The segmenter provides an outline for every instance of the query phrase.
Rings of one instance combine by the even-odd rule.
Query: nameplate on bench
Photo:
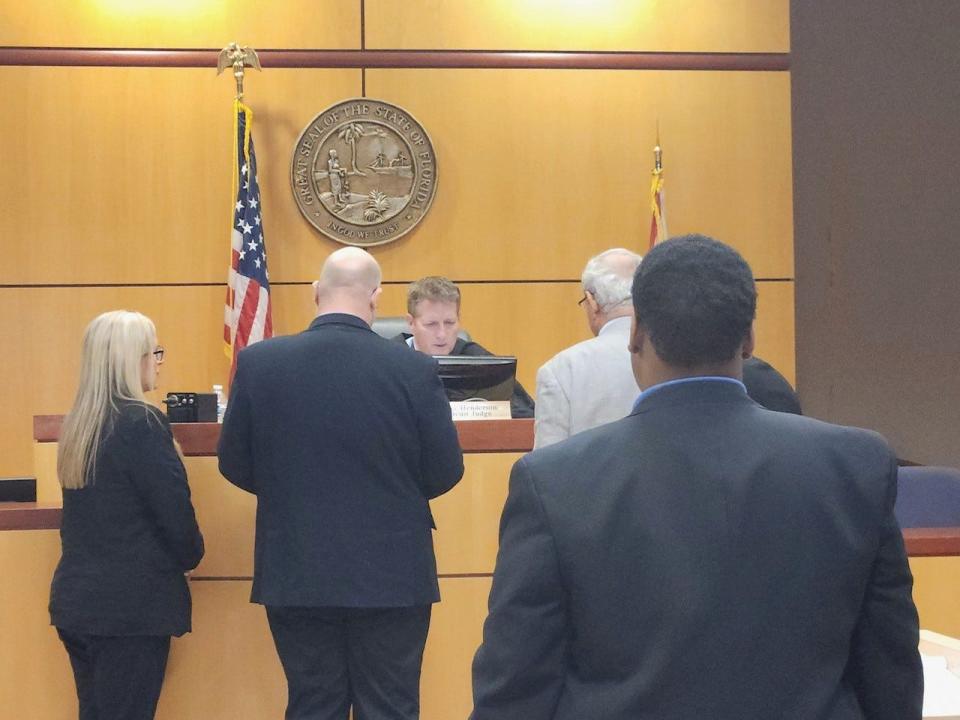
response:
[[[511,419],[510,401],[454,401],[450,403],[453,419],[457,421],[482,420]]]

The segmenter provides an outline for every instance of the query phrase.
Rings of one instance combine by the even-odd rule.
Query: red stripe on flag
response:
[[[250,279],[243,301],[237,322],[237,328],[234,346],[234,356],[247,345],[258,307],[261,287],[255,280]]]
[[[268,301],[267,310],[264,327],[264,339],[270,338],[273,336],[272,329],[272,297],[268,295]]]

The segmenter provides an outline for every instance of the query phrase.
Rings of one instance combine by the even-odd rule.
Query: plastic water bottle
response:
[[[221,423],[223,422],[227,404],[225,399],[222,385],[218,384],[213,384],[213,392],[217,397],[217,422]]]

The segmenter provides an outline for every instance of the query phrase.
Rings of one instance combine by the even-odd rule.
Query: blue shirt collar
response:
[[[633,408],[633,412],[637,412],[644,400],[661,389],[678,385],[699,382],[721,382],[739,386],[746,395],[746,388],[742,381],[737,379],[725,376],[695,376],[672,380],[654,385],[642,391],[635,401]]]

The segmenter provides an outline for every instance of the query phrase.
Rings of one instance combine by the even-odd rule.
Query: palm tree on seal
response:
[[[371,190],[369,194],[364,215],[364,219],[369,222],[377,221],[381,219],[390,207],[389,198],[382,192],[378,190]]]
[[[357,141],[367,134],[365,129],[360,123],[351,123],[344,126],[338,133],[338,138],[350,144],[351,148],[351,157],[352,173],[359,175],[367,175],[357,167]]]

